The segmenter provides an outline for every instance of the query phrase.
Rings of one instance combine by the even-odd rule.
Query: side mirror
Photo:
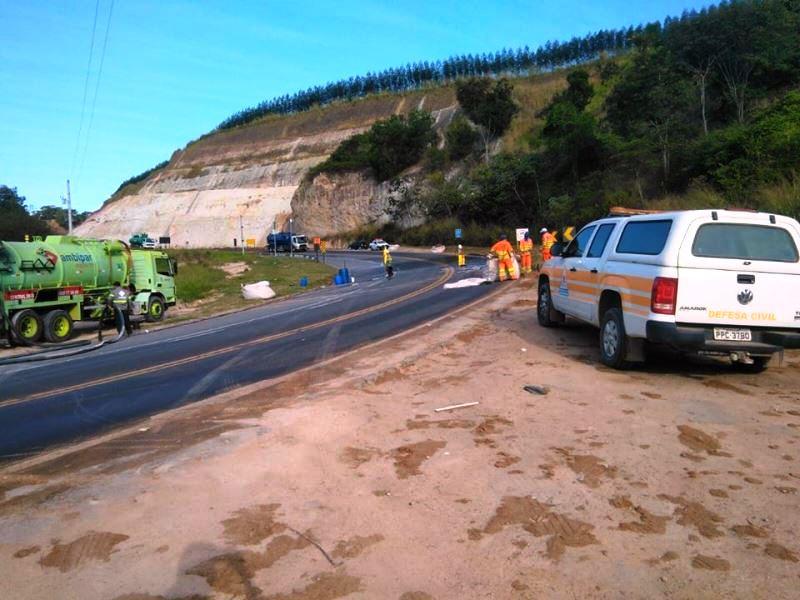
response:
[[[555,243],[551,248],[550,252],[553,257],[561,257],[563,254],[564,249],[564,245],[561,243]]]

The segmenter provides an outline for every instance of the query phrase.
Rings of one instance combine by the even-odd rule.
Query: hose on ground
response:
[[[84,346],[90,342],[84,341],[77,343],[71,344],[67,347],[63,347],[38,351],[20,356],[0,360],[0,366],[9,366],[37,362],[59,358],[70,357],[84,354],[115,343],[121,340],[127,333],[125,327],[125,321],[123,311],[117,306],[112,304],[115,314],[115,323],[117,330],[117,334],[114,339],[101,341],[89,347],[81,347],[70,352],[63,352],[63,350],[80,346]]]

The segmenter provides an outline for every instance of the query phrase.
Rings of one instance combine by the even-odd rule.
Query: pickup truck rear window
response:
[[[663,251],[672,225],[672,220],[649,220],[647,221],[636,221],[630,222],[625,226],[615,251],[620,254],[658,255]]]
[[[697,231],[692,248],[693,256],[700,257],[778,262],[798,262],[798,250],[789,232],[783,228],[759,225],[724,223],[703,224]]]

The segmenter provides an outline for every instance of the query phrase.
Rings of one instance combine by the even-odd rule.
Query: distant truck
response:
[[[115,282],[134,289],[133,314],[143,316],[149,321],[162,321],[167,308],[176,302],[175,278],[178,263],[162,251],[132,249],[121,241],[96,240],[69,236],[49,236],[44,240],[36,239],[32,242],[0,242],[0,337],[19,344],[30,345],[43,340],[54,343],[66,341],[72,336],[75,321],[102,318],[102,303]]]
[[[129,245],[133,248],[137,248],[152,249],[156,248],[156,240],[152,238],[146,233],[137,233],[130,237],[129,241]]]
[[[309,249],[306,235],[292,235],[288,233],[280,232],[278,233],[270,233],[267,237],[267,250],[279,252],[288,252],[292,250],[295,252],[305,252]]]

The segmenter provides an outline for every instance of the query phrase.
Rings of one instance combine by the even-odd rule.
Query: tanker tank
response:
[[[132,265],[130,251],[126,245],[119,241],[108,241],[84,239],[70,236],[48,236],[45,240],[30,242],[0,242],[0,291],[26,290],[78,286],[86,290],[100,290],[110,288],[114,282],[127,282]]]

